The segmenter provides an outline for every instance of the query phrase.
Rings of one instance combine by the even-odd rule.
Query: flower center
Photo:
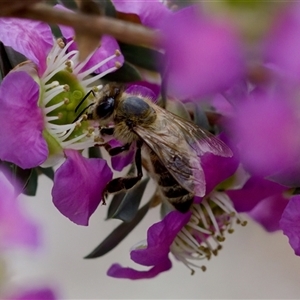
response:
[[[75,110],[79,104],[85,107],[94,100],[92,93],[87,97],[86,96],[90,90],[99,91],[103,86],[96,82],[105,75],[118,69],[122,65],[116,61],[115,66],[95,76],[91,77],[90,75],[109,61],[120,55],[118,50],[111,56],[87,69],[86,65],[92,55],[82,62],[78,62],[79,50],[68,50],[72,44],[73,40],[66,44],[59,38],[47,58],[47,67],[41,79],[41,96],[39,100],[39,105],[42,109],[44,114],[45,124],[44,137],[48,144],[50,156],[53,154],[62,153],[62,149],[69,149],[82,150],[91,147],[95,145],[98,134],[94,132],[96,130],[90,127],[88,122],[84,116],[79,117],[81,110]],[[82,103],[84,97],[86,98]]]
[[[232,203],[227,194],[220,192],[213,192],[199,204],[193,204],[191,209],[192,213],[190,220],[177,235],[171,247],[171,251],[176,258],[181,261],[190,269],[192,274],[194,273],[193,267],[200,268],[205,272],[206,268],[204,265],[199,265],[194,262],[204,259],[210,259],[214,255],[215,257],[222,248],[221,244],[225,239],[225,233],[234,233],[233,225],[236,223],[244,226],[248,223],[242,220],[234,208]]]

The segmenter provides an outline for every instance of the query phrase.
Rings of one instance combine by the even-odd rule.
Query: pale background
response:
[[[106,271],[113,262],[118,262],[125,266],[132,265],[129,256],[131,246],[146,238],[146,230],[151,224],[159,220],[158,210],[151,211],[146,218],[115,250],[101,258],[92,260],[84,260],[83,257],[93,250],[119,222],[116,220],[104,221],[107,208],[101,205],[91,219],[90,227],[81,227],[74,224],[60,214],[51,202],[51,192],[52,182],[42,175],[39,179],[39,189],[36,197],[27,197],[24,202],[31,216],[42,225],[44,236],[44,242],[41,248],[34,256],[27,253],[12,253],[8,255],[11,259],[10,278],[13,284],[32,286],[42,284],[47,284],[58,289],[61,299],[119,299],[123,298],[134,299],[185,299],[189,298],[200,299],[214,299],[218,298],[237,299],[253,298],[258,299],[300,299],[300,257],[296,257],[289,245],[286,237],[280,232],[273,234],[268,234],[258,225],[250,221],[246,227],[237,226],[235,233],[229,236],[224,243],[224,247],[218,256],[205,263],[207,270],[204,274],[200,269],[192,276],[187,268],[179,262],[174,261],[173,268],[169,271],[149,280],[132,281],[112,278],[106,276]]]

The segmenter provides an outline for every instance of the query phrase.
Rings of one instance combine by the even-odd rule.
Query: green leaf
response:
[[[62,5],[69,9],[77,11],[75,10],[78,10],[77,6],[74,0],[58,0],[57,2]]]
[[[126,191],[122,191],[114,195],[112,199],[108,208],[107,215],[106,221],[108,219],[114,218],[113,217],[114,215],[120,205],[126,194]]]
[[[13,179],[12,177],[13,182],[11,183],[16,184],[20,184],[23,192],[25,191],[27,187],[29,182],[32,175],[33,169],[23,169],[16,165],[11,164],[10,169],[12,170],[13,174],[12,173]]]
[[[110,202],[107,213],[107,218],[105,219],[111,219],[121,203],[126,194],[126,191],[122,191],[118,193],[114,195],[114,196]],[[131,164],[131,166],[127,173],[127,176],[130,176],[134,174],[135,169],[135,165],[133,164]],[[134,186],[133,189],[135,188]]]
[[[108,74],[102,78],[103,80],[110,81],[110,82],[113,81],[124,83],[130,82],[137,81],[141,80],[141,77],[139,73],[136,68],[127,62],[124,62],[123,66],[114,72]]]
[[[35,196],[36,194],[38,183],[38,174],[36,169],[32,169],[31,175],[23,193],[26,195],[31,196]]]
[[[151,71],[154,71],[158,72],[158,66],[157,61],[163,61],[163,59],[164,55],[161,53],[155,50],[141,46],[125,44],[123,43],[119,43],[121,51],[127,61],[135,65]]]
[[[105,240],[99,244],[91,253],[84,257],[84,258],[88,259],[100,257],[104,255],[113,249],[132,231],[140,222],[144,217],[148,211],[150,206],[151,201],[150,201],[142,207],[135,216],[133,220],[132,221],[128,223],[124,222],[114,229],[108,237],[104,239]]]
[[[116,17],[116,12],[115,8],[112,3],[111,1],[107,0],[95,0],[95,2],[97,2],[100,7],[101,5],[101,8],[105,11],[105,15],[108,16],[112,17]]]
[[[112,216],[112,218],[117,219],[119,219],[125,222],[130,222],[135,216],[137,212],[142,198],[147,185],[149,181],[149,178],[146,178],[135,186],[135,187],[131,189],[126,193],[117,209]]]
[[[1,77],[3,78],[16,66],[22,62],[26,61],[28,59],[27,58],[18,52],[17,52],[10,47],[4,46],[2,42],[0,42],[0,63]]]
[[[192,112],[192,118],[194,123],[200,127],[206,129],[206,130],[210,130],[211,129],[206,115],[204,110],[202,109],[200,103],[190,102],[186,104],[188,110]]]
[[[91,158],[102,158],[102,153],[101,155],[100,147],[90,147],[88,150],[88,157]]]
[[[39,167],[38,166],[38,171],[43,174],[45,175],[52,180],[54,179],[54,171],[52,167],[45,168]]]

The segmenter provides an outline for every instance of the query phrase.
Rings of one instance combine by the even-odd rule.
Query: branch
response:
[[[138,24],[135,24],[128,22],[104,16],[98,16],[69,12],[56,9],[44,3],[36,3],[23,10],[15,12],[12,16],[14,17],[30,19],[43,21],[47,23],[64,25],[73,27],[77,33],[86,33],[100,37],[105,33],[114,37],[118,40],[125,43],[148,46],[149,47],[154,47],[158,45],[158,36],[155,31]]]

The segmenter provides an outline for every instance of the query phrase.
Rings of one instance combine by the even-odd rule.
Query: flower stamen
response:
[[[174,240],[170,248],[174,256],[181,261],[194,273],[194,266],[205,271],[206,267],[202,265],[197,265],[191,261],[205,259],[209,260],[212,256],[212,255],[217,256],[222,247],[221,243],[225,241],[225,232],[234,233],[232,228],[234,221],[241,225],[245,226],[246,222],[242,220],[234,208],[227,194],[220,192],[212,192],[209,196],[203,199],[201,203],[197,204],[193,204],[191,210],[192,214],[188,223],[183,227]]]

